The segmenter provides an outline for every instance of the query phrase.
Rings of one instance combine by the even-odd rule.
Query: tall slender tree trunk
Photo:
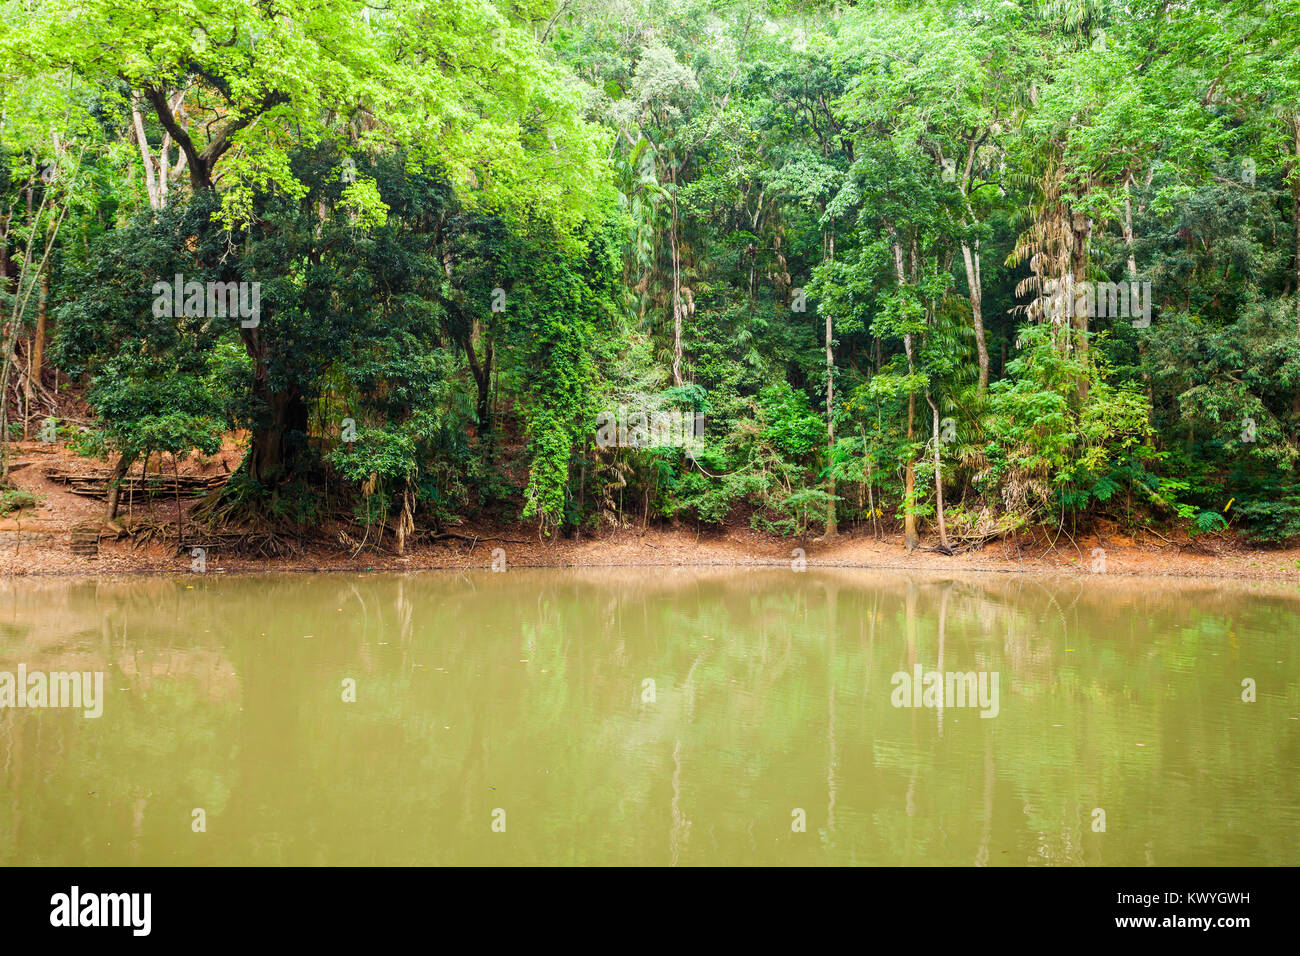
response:
[[[175,503],[177,511],[177,548],[179,553],[183,548],[183,525],[184,515],[180,497],[179,457],[177,452],[172,452],[175,482],[174,487]]]
[[[915,503],[915,468],[914,461],[909,458],[905,467],[905,506],[904,513],[905,535],[905,547],[908,552],[914,551],[920,543],[916,528]],[[907,436],[909,445],[913,439],[915,396],[909,395]]]
[[[943,495],[942,473],[941,468],[940,413],[938,405],[934,402],[928,389],[926,393],[926,399],[932,410],[932,419],[934,479],[936,495],[936,514],[941,548],[946,552],[951,553],[951,548],[947,537]]]
[[[27,385],[27,395],[29,404],[41,379],[47,330],[47,321],[48,301],[50,285],[48,272],[41,274],[37,310],[37,319],[31,354],[31,365]]]
[[[1137,270],[1134,247],[1134,232],[1132,218],[1132,208],[1131,187],[1134,181],[1131,168],[1127,173],[1123,188],[1124,192],[1124,215],[1122,225],[1122,235],[1126,246],[1128,275],[1129,281],[1135,281],[1137,276]]]
[[[1082,288],[1081,284],[1087,281],[1087,244],[1091,226],[1086,215],[1069,210],[1067,223],[1072,231],[1072,238],[1070,270],[1074,288]],[[1085,368],[1089,353],[1089,317],[1086,309],[1071,308],[1078,358]],[[1089,391],[1086,371],[1081,376],[1077,385],[1080,401],[1086,400]]]
[[[962,241],[961,246],[969,292],[977,351],[978,367],[978,390],[981,395],[987,390],[989,375],[989,363],[982,309],[982,279],[978,238],[970,242]],[[966,226],[976,217],[969,198],[971,190],[979,141],[972,139],[968,146],[965,164],[960,181],[960,188],[964,208],[961,225]]]
[[[29,426],[31,415],[31,407],[33,396],[32,359],[33,343],[32,337],[28,336],[26,349],[27,363],[24,388],[22,399],[23,437],[24,442],[29,439]]]
[[[837,535],[837,522],[836,481],[834,473],[834,447],[835,443],[834,420],[834,376],[833,331],[831,315],[828,310],[825,320],[826,396],[827,440],[829,482],[825,537],[832,538]],[[829,258],[833,260],[834,250],[834,236],[831,232],[828,237],[829,245]]]
[[[134,453],[123,453],[119,458],[111,474],[108,486],[108,492],[106,512],[106,519],[110,521],[114,520],[118,513],[120,501],[120,484],[127,474],[135,459]]]
[[[494,351],[490,341],[487,345],[483,361],[479,362],[473,339],[478,335],[473,335],[464,342],[464,348],[470,370],[476,386],[476,417],[480,439],[488,435],[492,432],[491,405],[491,382],[494,360]],[[478,322],[475,325],[477,331]]]
[[[674,170],[671,175],[673,186],[671,201],[670,245],[672,277],[672,303],[674,330],[672,373],[674,385],[683,385],[682,371],[683,351],[683,305],[681,291],[681,273],[680,250],[678,233],[679,223],[679,214],[676,189],[676,175]]]
[[[905,546],[908,552],[915,550],[919,543],[916,525],[915,492],[915,462],[911,453],[911,447],[914,440],[915,405],[915,392],[909,392],[908,400],[907,439],[909,451],[905,469],[905,504],[904,509],[905,531]],[[909,375],[914,374],[911,356],[912,352],[911,333],[905,335],[905,345],[909,361]]]
[[[476,380],[476,416],[481,434],[485,434],[491,431],[491,406],[490,397],[491,367],[491,354],[490,349],[487,367],[481,380]]]
[[[872,518],[874,536],[877,541],[881,538],[879,522],[879,517],[874,500],[873,483],[872,485],[873,473],[872,459],[869,454],[866,461],[867,477],[867,487],[866,487],[868,503]]]
[[[133,130],[142,159],[146,189],[151,209],[156,211],[162,209],[163,201],[155,172],[155,166],[146,135],[142,110],[142,97],[137,93],[132,96],[132,110]]]
[[[459,293],[455,293],[450,308],[457,310],[458,325],[462,323],[468,324],[468,330],[457,334],[456,338],[465,354],[467,363],[476,388],[476,417],[480,439],[488,434],[492,428],[490,399],[494,354],[491,338],[477,314],[467,319],[464,314],[467,310]],[[455,290],[455,284],[451,250],[444,247],[442,257],[444,273]],[[484,360],[480,362],[477,351],[480,343],[484,344]]]
[[[920,542],[916,527],[915,502],[915,465],[911,450],[915,432],[915,392],[909,391],[908,399],[907,442],[909,451],[904,473],[905,486],[904,505],[904,520],[905,546],[908,552],[914,551]],[[906,285],[906,274],[902,247],[896,236],[892,236],[894,257],[897,276],[900,287]],[[914,374],[913,347],[912,333],[904,334],[904,345],[908,362],[909,376]],[[915,257],[913,249],[913,272],[915,273]]]
[[[1126,246],[1127,281],[1136,283],[1138,276],[1135,254],[1135,234],[1133,226],[1133,217],[1131,189],[1135,182],[1132,169],[1127,172],[1124,184],[1124,214],[1121,226],[1123,239]],[[1146,361],[1146,346],[1144,340],[1139,339],[1138,346],[1139,360],[1143,370],[1141,374],[1144,381],[1149,402],[1154,406],[1154,393],[1150,375],[1145,371]]]
[[[1293,198],[1293,215],[1295,231],[1294,242],[1294,272],[1296,303],[1296,333],[1300,338],[1300,112],[1290,114],[1289,121],[1293,138],[1293,152],[1288,162]],[[1292,412],[1300,415],[1300,389],[1297,389],[1292,401]]]
[[[409,475],[404,482],[402,494],[402,504],[397,523],[395,548],[397,555],[401,556],[405,554],[406,542],[408,537],[414,530],[414,511],[415,487]]]
[[[46,239],[40,261],[33,265],[34,247],[37,243],[35,228],[47,206],[48,194],[43,197],[34,216],[30,212],[32,205],[32,188],[27,187],[27,200],[32,233],[25,244],[23,262],[18,272],[8,332],[0,362],[3,369],[0,373],[0,485],[8,484],[10,445],[9,438],[8,397],[11,369],[18,367],[13,357],[16,342],[35,281],[45,270],[60,226],[67,211],[67,204],[60,210],[58,219],[47,226]]]
[[[982,310],[982,292],[981,267],[978,240],[972,245],[963,242],[961,246],[968,284],[979,369],[978,376],[978,389],[981,394],[987,390],[989,378],[989,359]]]
[[[1295,221],[1295,269],[1296,291],[1296,317],[1297,335],[1300,336],[1300,112],[1291,115],[1294,149],[1291,172],[1293,199],[1293,217]],[[1296,401],[1300,404],[1300,395]]]

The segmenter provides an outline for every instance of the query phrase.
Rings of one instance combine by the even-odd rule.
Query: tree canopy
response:
[[[664,519],[711,527],[738,521],[778,534],[902,531],[910,548],[929,536],[945,552],[1035,525],[1061,529],[1099,520],[1282,541],[1300,533],[1300,0],[1171,5],[1147,0],[904,0],[870,3],[601,0],[243,0],[165,5],[125,0],[0,1],[0,290],[5,311],[5,440],[82,401],[95,418],[87,449],[113,456],[119,476],[154,451],[211,453],[232,435],[245,444],[244,465],[200,517],[297,529],[356,521],[374,546],[404,548],[409,535],[478,516],[534,522],[544,535]],[[210,307],[226,293],[257,303],[256,314]],[[159,283],[176,285],[175,308],[157,308]]]

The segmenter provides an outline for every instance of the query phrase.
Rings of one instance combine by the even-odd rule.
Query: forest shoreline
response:
[[[848,523],[831,542],[814,535],[786,537],[753,529],[739,513],[719,528],[681,520],[556,534],[541,540],[535,523],[480,517],[444,527],[439,536],[417,528],[403,555],[394,554],[392,534],[384,535],[382,549],[373,549],[374,534],[354,524],[338,523],[295,542],[297,553],[274,558],[210,546],[202,557],[208,573],[345,572],[441,570],[489,570],[497,556],[508,568],[792,568],[802,555],[809,570],[848,569],[936,573],[992,573],[1039,577],[1163,577],[1284,582],[1300,587],[1300,541],[1281,549],[1254,545],[1233,530],[1190,537],[1184,530],[1131,528],[1097,519],[1082,533],[1069,527],[1029,529],[950,556],[935,552],[938,541],[931,527],[922,524],[920,549],[908,553],[901,530],[885,523],[878,538],[870,524]],[[15,486],[30,493],[38,504],[0,519],[0,575],[19,577],[175,574],[194,571],[192,547],[205,542],[189,516],[199,499],[183,500],[185,551],[178,550],[175,535],[177,504],[163,495],[146,504],[124,502],[116,522],[106,523],[104,502],[52,479],[52,473],[94,466],[65,446],[25,443],[12,478]],[[243,451],[231,442],[217,459],[182,461],[178,472],[188,476],[214,475],[237,467]],[[97,541],[95,557],[75,553],[89,538]]]
[[[615,529],[596,535],[538,541],[533,527],[507,525],[457,530],[458,538],[431,542],[418,540],[401,556],[386,550],[357,552],[312,542],[290,557],[262,557],[213,549],[202,556],[207,573],[344,573],[491,570],[494,562],[506,569],[795,569],[801,558],[807,571],[842,570],[942,573],[985,573],[1037,577],[1167,578],[1292,583],[1300,589],[1300,548],[1257,550],[1232,539],[1217,539],[1203,546],[1182,542],[1158,546],[1118,534],[1091,534],[1048,546],[1042,535],[989,543],[980,549],[948,556],[928,549],[935,543],[923,538],[921,549],[908,553],[900,536],[847,532],[832,540],[783,538],[743,528],[701,532],[679,528]],[[101,540],[96,557],[72,553],[68,530],[39,519],[0,519],[0,574],[11,577],[134,575],[170,575],[196,572],[195,558],[169,541],[135,547],[129,539]]]

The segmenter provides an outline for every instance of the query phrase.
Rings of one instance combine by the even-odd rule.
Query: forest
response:
[[[9,477],[19,442],[58,442],[112,470],[105,519],[119,515],[119,484],[136,471],[171,469],[235,442],[242,462],[185,520],[293,537],[342,522],[358,540],[401,553],[415,540],[485,518],[560,537],[632,526],[746,527],[782,538],[889,535],[948,554],[1034,529],[1144,528],[1279,547],[1300,533],[1300,0],[905,0],[846,3],[787,0],[291,0],[0,0],[0,306],[3,310],[0,512],[33,504]]]

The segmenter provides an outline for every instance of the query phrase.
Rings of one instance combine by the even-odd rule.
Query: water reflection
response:
[[[1290,596],[1219,585],[1105,579],[927,578],[885,572],[600,570],[390,576],[282,575],[0,582],[0,670],[104,670],[107,702],[99,720],[62,710],[0,709],[0,864],[1060,864],[1119,865],[1294,864],[1300,821],[1300,686],[1296,655],[1300,604]],[[891,675],[921,671],[998,673],[1001,705],[994,720],[939,696],[935,706],[894,707]],[[1257,681],[1257,702],[1241,702],[1244,678]],[[206,833],[191,831],[193,809],[206,811]],[[356,703],[342,701],[344,680],[356,680]],[[506,832],[492,832],[493,811],[505,810]]]

